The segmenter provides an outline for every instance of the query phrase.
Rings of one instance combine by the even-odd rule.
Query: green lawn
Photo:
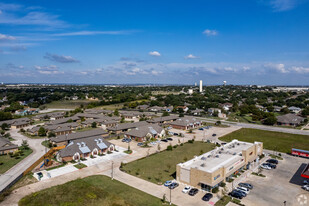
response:
[[[31,149],[28,150],[22,150],[24,151],[23,154],[24,154],[23,156],[19,156],[19,159],[14,158],[16,157],[11,157],[8,155],[0,155],[0,163],[4,163],[0,165],[0,174],[3,174],[8,170],[21,161],[33,152],[32,151]]]
[[[256,141],[263,142],[264,148],[266,149],[273,150],[286,153],[290,153],[291,152],[291,148],[296,148],[300,149],[309,150],[309,136],[307,135],[301,135],[285,133],[268,131],[253,129],[243,128],[241,129],[233,132],[229,134],[219,138],[220,140],[228,142],[234,139],[237,139],[241,141],[252,142]]]
[[[45,105],[47,108],[51,108],[68,109],[74,109],[78,107],[80,107],[80,105],[84,105],[85,106],[94,101],[96,100],[64,100],[62,101],[56,101],[49,103]]]
[[[121,169],[126,172],[132,175],[136,176],[154,183],[163,183],[168,180],[175,179],[176,165],[179,163],[192,159],[195,155],[199,155],[206,152],[211,150],[214,148],[214,144],[199,142],[195,141],[193,144],[189,143],[185,143],[183,146],[179,146],[175,149],[174,147],[172,151],[163,151],[159,153],[155,154],[149,156],[129,163],[124,165]]]
[[[74,167],[78,168],[76,169],[81,169],[86,167],[88,166],[82,163],[78,164],[75,164]]]
[[[152,196],[122,183],[116,180],[112,180],[108,177],[104,176],[91,176],[83,179],[79,179],[57,186],[52,187],[29,195],[19,201],[19,206],[31,206],[29,205],[38,206],[36,205],[45,206],[62,206],[66,205],[75,206],[98,206],[96,205],[104,206],[158,206],[163,205],[160,199]]]
[[[215,203],[215,206],[224,206],[228,204],[232,199],[230,196],[223,196],[220,200]]]

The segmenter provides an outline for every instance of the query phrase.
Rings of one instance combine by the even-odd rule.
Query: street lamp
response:
[[[284,203],[284,206],[286,206],[286,201],[282,202]]]
[[[172,190],[170,186],[169,190],[170,188],[170,206],[172,204],[171,199],[171,192]]]
[[[111,175],[111,179],[113,180],[114,179],[113,176],[114,176],[113,172],[113,168],[114,162],[112,161]]]

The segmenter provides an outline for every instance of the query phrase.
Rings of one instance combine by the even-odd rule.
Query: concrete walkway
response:
[[[9,170],[0,176],[0,191],[4,190],[8,185],[9,185],[29,167],[43,155],[45,154],[45,147],[40,143],[44,140],[42,139],[31,139],[17,132],[20,130],[13,129],[9,131],[11,135],[15,140],[12,142],[20,146],[22,142],[22,140],[27,140],[30,147],[33,151],[30,155],[21,161]]]

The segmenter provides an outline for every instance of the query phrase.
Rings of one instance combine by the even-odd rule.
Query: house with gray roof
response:
[[[30,119],[26,117],[25,118],[11,119],[13,120],[0,121],[0,126],[5,123],[12,129],[20,129],[30,125]]]
[[[56,144],[58,146],[66,145],[70,143],[71,141],[84,138],[91,137],[95,136],[108,137],[108,132],[102,129],[95,129],[91,130],[82,132],[78,132],[64,135],[56,136],[57,137],[52,137],[49,139],[52,144]]]
[[[133,139],[139,142],[145,141],[150,139],[152,138],[156,139],[157,138],[161,138],[165,136],[165,131],[163,128],[156,124],[149,124],[143,126],[137,127],[126,132],[125,133],[125,137]]]
[[[141,121],[139,122],[129,123],[117,124],[115,127],[111,127],[107,128],[108,131],[114,133],[118,134],[128,131],[128,130],[133,129],[137,127],[143,126],[149,124],[145,121]]]
[[[18,150],[18,145],[16,145],[12,143],[7,139],[1,136],[0,137],[0,153],[1,155],[5,154],[12,153]]]
[[[277,116],[277,124],[279,125],[296,126],[297,126],[304,122],[305,118],[298,116],[294,114],[284,114],[286,115]]]
[[[170,123],[170,126],[176,129],[180,129],[185,130],[192,129],[198,127],[202,125],[202,122],[196,118],[194,117],[186,116],[188,117],[184,117],[177,119],[177,120]]]
[[[178,117],[180,116],[171,115],[170,116],[166,116],[154,118],[146,121],[150,123],[155,123],[161,125],[168,124],[180,118]]]
[[[65,148],[59,151],[58,152],[56,156],[58,161],[69,161],[73,160],[75,161],[89,157],[92,155],[94,157],[100,154],[104,154],[108,152],[109,151],[111,152],[115,150],[115,145],[109,142],[100,136],[94,136],[90,137],[72,140]]]
[[[301,108],[293,106],[292,106],[288,108],[291,113],[293,113],[297,114],[301,112]]]

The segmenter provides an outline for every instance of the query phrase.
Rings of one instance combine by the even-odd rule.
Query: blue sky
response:
[[[96,84],[113,83],[130,83],[193,84],[201,79],[206,85],[221,84],[225,80],[230,84],[309,85],[309,0],[245,0],[241,1],[219,0],[168,0],[146,1],[118,0],[86,1],[71,0],[29,1],[0,1],[0,81],[7,83],[21,82],[26,83],[92,83]]]

